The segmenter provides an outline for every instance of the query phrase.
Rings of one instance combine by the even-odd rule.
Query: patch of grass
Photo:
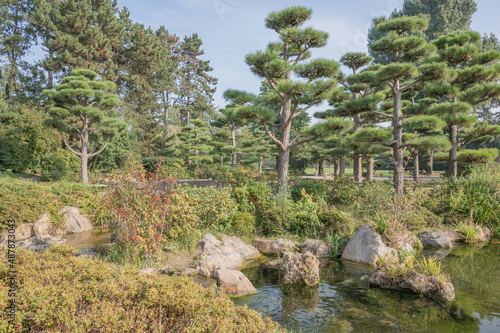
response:
[[[418,263],[421,271],[425,274],[431,276],[439,276],[441,273],[442,269],[441,264],[437,259],[433,258],[425,258],[425,257]]]

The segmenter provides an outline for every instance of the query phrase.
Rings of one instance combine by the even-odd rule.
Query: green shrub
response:
[[[257,226],[261,233],[268,236],[282,233],[287,230],[295,218],[295,214],[293,201],[287,198],[283,199],[273,195],[269,195],[266,200],[259,203],[256,213],[257,219]]]
[[[343,175],[342,177],[337,177],[332,183],[332,189],[327,198],[327,202],[330,204],[349,206],[356,204],[358,198],[358,194],[359,188],[347,176]]]
[[[321,198],[325,197],[330,190],[329,186],[323,181],[311,180],[301,180],[296,183],[292,186],[290,190],[292,199],[296,202],[300,200],[302,197],[301,193],[303,188],[306,193],[312,197],[313,199],[317,198]]]
[[[245,186],[233,188],[232,196],[236,201],[238,205],[238,210],[241,212],[249,212],[256,215],[256,210],[258,206],[262,205],[262,202],[266,201],[271,192],[270,188],[266,184],[262,182],[251,182]]]
[[[58,149],[48,156],[43,159],[41,165],[41,172],[42,180],[49,181],[59,180],[66,176],[70,176],[78,174],[80,170],[80,160],[77,156],[70,152],[66,150],[62,149]]]
[[[325,209],[321,210],[318,214],[318,218],[324,227],[325,232],[333,235],[342,236],[351,236],[356,228],[357,224],[349,214],[338,209],[334,206],[330,206]]]
[[[234,216],[233,221],[231,225],[232,229],[238,234],[242,234],[246,235],[251,234],[255,231],[255,217],[251,214],[247,212],[236,212]]]
[[[493,229],[496,233],[500,233],[500,166],[496,163],[492,162],[486,164],[474,165],[471,169],[469,176],[466,178],[461,178],[455,181],[449,182],[446,186],[447,196],[445,200],[446,204],[446,209],[465,218],[470,217],[475,224],[486,225]]]
[[[290,222],[289,230],[293,233],[297,235],[311,237],[317,237],[323,230],[323,225],[318,217],[318,206],[306,195],[300,202],[294,205],[294,212],[295,218]]]
[[[246,307],[237,306],[225,295],[220,291],[204,288],[186,277],[158,275],[142,275],[132,266],[121,267],[98,260],[90,260],[73,256],[74,251],[66,246],[55,246],[41,254],[21,249],[17,251],[16,265],[19,287],[16,294],[17,306],[16,325],[10,325],[5,311],[0,311],[0,332],[25,332],[29,331],[70,333],[75,332],[245,332],[278,332],[282,329],[269,319],[264,319],[261,314]],[[0,261],[0,295],[7,295],[9,289],[10,275],[7,261],[3,256]],[[0,308],[5,309],[9,301],[8,297],[0,297]]]

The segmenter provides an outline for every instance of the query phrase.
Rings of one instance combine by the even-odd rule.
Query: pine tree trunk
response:
[[[433,155],[434,155],[434,151],[431,151],[429,156],[428,165],[428,166],[430,170],[430,175],[434,174],[433,173],[433,164],[434,160]]]
[[[414,160],[413,158],[414,166],[414,173],[413,178],[414,176],[414,181],[418,182],[419,180],[419,172],[420,174],[419,165],[419,153],[418,149],[415,149],[413,153],[414,155]]]
[[[263,173],[262,172],[263,161],[263,157],[261,154],[259,157],[259,174]]]
[[[277,190],[279,194],[281,194],[286,193],[288,184],[288,178],[289,160],[290,150],[288,149],[284,151],[280,149],[279,151],[278,164],[278,185]]]
[[[80,159],[81,157],[81,177],[83,185],[89,186],[88,171],[88,131],[86,128],[83,132],[83,136],[81,152]],[[84,127],[85,129],[86,125],[84,122]]]
[[[343,155],[341,155],[339,159],[339,176],[341,176],[345,174],[345,156]]]
[[[393,118],[394,128],[393,132],[394,136],[393,153],[395,166],[394,167],[394,173],[393,180],[395,189],[398,197],[403,197],[404,179],[404,154],[402,138],[403,131],[402,124],[401,101],[401,92],[399,92],[399,82],[397,81],[394,88],[394,109]]]
[[[165,127],[164,131],[166,135],[168,132],[168,126],[169,114],[168,99],[168,95],[167,91],[164,91],[163,95],[164,111],[164,121]]]
[[[324,174],[324,170],[323,161],[322,158],[320,161],[319,159],[318,166],[318,175],[322,175]]]
[[[374,180],[374,158],[369,158],[367,161],[367,180],[371,182],[372,181]]]
[[[362,182],[362,155],[358,154],[355,154],[353,158],[353,167],[354,177],[354,181],[358,183]]]
[[[220,164],[222,167],[223,163],[223,156],[220,156]]]
[[[235,131],[234,124],[231,128],[231,132],[232,146],[234,148],[236,148],[236,144]],[[233,169],[237,168],[236,167],[236,162],[237,154],[234,150],[232,153],[232,164],[231,164]]]
[[[458,147],[457,132],[458,134],[458,126],[456,125],[452,125],[451,127],[450,125],[449,135],[449,139],[452,146],[451,150],[449,152],[449,168],[448,173],[449,177],[457,177],[458,171],[457,155]]]
[[[334,177],[337,177],[338,175],[338,162],[336,161],[334,161]]]

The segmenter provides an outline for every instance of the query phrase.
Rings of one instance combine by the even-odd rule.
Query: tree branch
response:
[[[73,153],[76,155],[81,157],[82,155],[82,154],[76,151],[72,148],[70,146],[67,141],[62,134],[63,133],[58,132],[63,140],[63,143],[64,141],[66,147]]]
[[[315,136],[311,137],[295,143],[291,145],[289,145],[289,149],[290,149],[297,146],[305,143],[310,142],[318,138],[320,136]],[[295,142],[295,139],[294,140]]]
[[[417,80],[412,83],[407,85],[400,89],[401,92],[403,92],[412,87],[423,80],[419,79]]]
[[[371,112],[375,113],[379,115],[387,117],[392,119],[394,118],[393,115],[388,114],[381,112],[372,110]]]
[[[89,157],[93,157],[97,155],[103,151],[106,147],[109,141],[109,138],[107,138],[105,143],[102,148],[98,151],[94,153],[89,154]]]
[[[393,90],[394,88],[394,86],[388,82],[385,83]]]
[[[277,139],[272,133],[270,133],[268,128],[266,124],[266,122],[262,122],[263,125],[266,132],[271,139],[284,151],[286,150],[282,142]]]
[[[273,127],[278,128],[280,127],[280,124],[277,124],[270,121],[266,121],[266,125],[267,124]]]

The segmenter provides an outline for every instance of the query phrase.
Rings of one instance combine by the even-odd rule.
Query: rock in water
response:
[[[32,237],[26,240],[16,243],[16,247],[29,249],[37,252],[45,250],[53,244],[62,244],[67,241],[64,239],[59,239],[50,235],[42,235],[40,236]]]
[[[292,283],[303,282],[307,285],[311,286],[319,284],[319,262],[315,256],[311,253],[307,252],[303,254],[297,253],[285,252],[283,256],[284,283]]]
[[[255,244],[258,251],[265,254],[282,254],[285,252],[294,250],[296,245],[294,241],[279,239],[274,240],[255,240]]]
[[[372,265],[376,265],[378,257],[387,257],[391,259],[391,261],[397,261],[396,250],[386,246],[383,242],[380,235],[367,225],[363,225],[351,238],[347,244],[342,254],[341,259],[358,263]]]
[[[69,232],[73,233],[77,233],[92,230],[92,227],[87,217],[82,214],[78,208],[69,206],[64,206],[58,213],[63,216],[65,220],[66,228]]]
[[[235,269],[223,269],[219,268],[211,272],[211,277],[215,279],[226,294],[234,296],[238,296],[256,293],[258,292],[255,288],[243,273]]]
[[[422,243],[423,246],[438,247],[452,247],[452,243],[451,242],[443,232],[443,231],[439,230],[435,230],[431,232],[427,231],[423,233],[418,235],[418,237]]]
[[[198,244],[200,258],[204,261],[217,268],[234,268],[242,266],[245,259],[251,258],[260,255],[260,254],[253,246],[246,244],[238,237],[223,237],[221,242],[217,238],[210,234],[205,234]]]
[[[332,255],[330,249],[326,244],[319,240],[313,239],[306,239],[300,246],[301,253],[304,253],[308,251],[315,255],[317,257],[327,257]]]
[[[438,277],[434,276],[430,276],[414,271],[410,271],[404,276],[400,276],[392,277],[390,273],[391,265],[386,265],[374,271],[370,279],[370,285],[384,288],[408,290],[439,301],[449,302],[455,297],[454,286],[448,281],[441,283]]]

